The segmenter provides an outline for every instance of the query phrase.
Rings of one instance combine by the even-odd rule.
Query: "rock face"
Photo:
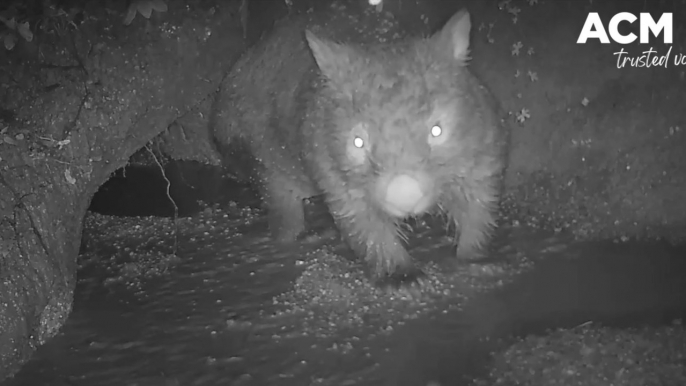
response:
[[[76,260],[79,250],[83,218],[92,196],[113,171],[124,165],[132,154],[158,135],[164,133],[151,148],[179,157],[217,163],[209,147],[202,103],[219,85],[222,75],[242,50],[244,43],[239,30],[234,31],[225,26],[235,25],[231,11],[215,15],[211,9],[172,9],[155,20],[135,19],[131,25],[122,27],[120,17],[95,4],[80,11],[87,16],[74,24],[80,30],[56,34],[36,33],[32,42],[18,41],[13,50],[4,52],[0,65],[0,96],[3,100],[0,118],[0,292],[0,380],[13,375],[37,347],[55,335],[69,315],[76,281]],[[206,29],[209,24],[216,32],[205,39],[198,39],[197,31]],[[170,29],[169,20],[183,20],[184,24]],[[102,29],[102,24],[115,27]]]

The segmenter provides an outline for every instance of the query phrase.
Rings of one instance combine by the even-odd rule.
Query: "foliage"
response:
[[[160,12],[167,12],[167,6],[163,0],[132,0],[128,8],[126,17],[124,18],[124,24],[129,26],[134,19],[137,13],[139,13],[148,20],[151,15],[153,10]]]
[[[32,41],[35,34],[39,32],[48,34],[53,33],[61,35],[70,28],[76,28],[83,19],[82,5],[75,2],[59,2],[51,0],[45,0],[39,1],[35,0],[23,2],[12,1],[9,6],[0,11],[0,20],[2,24],[0,28],[0,36],[3,41],[5,49],[12,50],[20,38],[28,42]]]
[[[27,42],[32,42],[36,33],[54,34],[61,35],[70,28],[77,28],[84,18],[85,1],[81,0],[35,0],[26,2],[12,1],[10,5],[0,10],[0,38],[6,50],[12,50],[21,39]],[[167,12],[167,6],[164,0],[130,0],[123,23],[129,26],[139,12],[147,20],[151,15],[153,10],[160,12]]]

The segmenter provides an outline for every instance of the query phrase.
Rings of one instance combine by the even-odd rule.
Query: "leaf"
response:
[[[0,16],[0,21],[2,21],[9,29],[14,30],[16,25],[14,18],[10,19],[5,19],[4,17]]]
[[[160,12],[166,12],[168,9],[166,3],[162,0],[150,0],[151,6],[155,11]]]
[[[68,145],[71,142],[70,139],[67,139],[59,141],[56,143],[59,149],[60,149],[64,146]]]
[[[138,3],[138,12],[147,19],[149,19],[151,15],[152,11],[152,5],[150,0],[139,0]]]
[[[67,181],[69,183],[73,185],[77,182],[76,181],[75,179],[71,174],[70,169],[66,169],[64,174]]]
[[[6,135],[3,138],[4,142],[11,145],[16,145],[16,141],[10,137]]]
[[[13,49],[15,45],[16,41],[14,34],[9,33],[5,35],[3,40],[4,42],[5,47],[8,51]]]
[[[135,17],[137,12],[137,5],[135,1],[131,2],[127,10],[127,14],[123,22],[127,26],[131,24]]]
[[[21,23],[17,25],[17,30],[22,37],[28,42],[31,42],[33,38],[33,35],[30,29],[29,22],[24,22],[26,23]]]

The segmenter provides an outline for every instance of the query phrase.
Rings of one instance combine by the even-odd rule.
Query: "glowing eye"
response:
[[[368,125],[364,122],[359,122],[350,129],[349,137],[345,140],[345,150],[348,160],[352,164],[349,166],[360,167],[365,167],[369,166],[368,162],[368,158],[370,151],[373,146],[368,131]]]
[[[438,125],[434,125],[431,129],[431,135],[434,137],[439,137],[442,133],[442,128]]]
[[[356,136],[353,141],[353,145],[357,148],[363,148],[365,144],[365,142],[361,137],[357,136]]]

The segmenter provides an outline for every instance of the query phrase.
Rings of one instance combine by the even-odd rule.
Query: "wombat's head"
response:
[[[470,16],[463,10],[454,15],[440,31],[430,37],[384,46],[363,47],[340,44],[319,38],[307,31],[307,39],[326,84],[320,95],[329,127],[319,127],[320,132],[325,134],[326,142],[318,145],[327,147],[350,188],[364,190],[382,210],[392,217],[402,218],[422,214],[433,207],[445,189],[456,188],[456,184],[472,168],[481,134],[478,127],[482,106],[469,95],[473,81],[465,66],[469,58]]]

